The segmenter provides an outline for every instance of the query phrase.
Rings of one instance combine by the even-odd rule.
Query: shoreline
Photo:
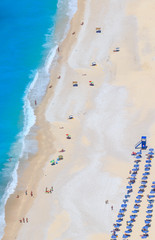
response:
[[[99,239],[108,238],[125,192],[126,178],[131,167],[132,161],[130,155],[133,148],[133,139],[137,140],[142,131],[149,137],[149,145],[153,142],[154,136],[150,133],[148,128],[154,128],[153,121],[149,119],[147,115],[153,108],[153,92],[143,79],[140,88],[142,93],[138,92],[139,83],[146,68],[139,68],[140,62],[135,60],[136,53],[129,48],[136,43],[141,50],[141,42],[137,43],[134,36],[124,42],[124,39],[135,34],[134,29],[135,20],[132,15],[134,10],[142,30],[144,24],[137,9],[133,9],[135,4],[126,2],[113,7],[108,1],[100,2],[103,8],[102,17],[98,16],[99,8],[90,0],[83,3],[79,0],[78,10],[72,20],[70,29],[66,38],[59,47],[59,56],[57,66],[51,69],[52,79],[42,102],[36,111],[38,132],[36,138],[38,142],[38,153],[29,160],[29,165],[20,180],[18,187],[22,195],[19,199],[15,198],[17,191],[12,195],[6,206],[7,226],[3,240],[13,236],[20,240],[24,240],[30,236],[38,239],[79,239],[78,231],[84,239]],[[115,25],[110,30],[115,35],[110,35],[108,27],[103,25],[110,20],[115,12],[117,17],[117,9],[121,17],[119,29],[115,32]],[[54,166],[49,165],[52,158],[56,160],[59,150],[63,148],[67,151],[63,153],[64,159]],[[13,224],[11,222],[27,216],[30,221],[29,225]],[[96,25],[102,27],[104,34],[96,35],[95,30]],[[54,186],[54,192],[50,195],[45,194],[45,188]],[[143,100],[145,86],[152,97]],[[33,191],[34,199],[24,195],[25,190]],[[32,233],[33,225],[37,228],[42,225],[39,233]],[[72,80],[79,82],[78,88],[72,88]],[[119,54],[113,53],[113,49],[121,45]],[[90,79],[96,84],[93,88],[89,87],[88,83]],[[65,138],[66,133],[72,134],[71,141]],[[97,65],[94,69],[90,63],[97,60]],[[132,26],[126,30],[124,22],[128,25],[132,21]],[[67,120],[70,114],[76,117],[72,120]],[[18,199],[20,201],[18,213],[17,211]],[[109,205],[102,204],[108,199]],[[96,23],[92,15],[92,11],[96,17]],[[152,78],[149,83],[153,86]],[[135,80],[139,73],[139,80]],[[39,205],[44,208],[38,210]],[[126,65],[125,59],[129,59]],[[135,74],[134,81],[131,79]],[[95,47],[97,43],[99,50]],[[35,214],[38,209],[37,218]],[[141,6],[145,5],[144,0]],[[151,115],[153,120],[155,115]],[[136,129],[134,133],[130,131]],[[26,186],[27,178],[29,182]]]
[[[24,216],[26,214],[31,207],[33,203],[34,199],[32,197],[29,204],[28,202],[26,209],[25,207],[25,203],[24,196],[25,192],[28,188],[28,185],[24,183],[26,183],[26,179],[29,178],[30,172],[31,172],[31,168],[34,168],[35,163],[33,162],[37,162],[37,156],[41,155],[40,154],[38,150],[37,153],[33,156],[28,159],[26,164],[26,162],[20,162],[19,165],[17,172],[18,178],[18,182],[15,190],[13,194],[10,195],[5,206],[5,217],[7,224],[5,228],[5,231],[9,233],[10,231],[10,225],[12,225],[12,219],[16,211],[16,216],[17,214],[16,209],[14,213],[14,211],[10,214],[12,210],[12,206],[17,209],[17,205],[16,198],[17,195],[21,196],[21,201],[23,201],[24,209],[25,210],[22,210]],[[57,51],[56,54],[58,58],[57,61],[56,66],[54,66],[54,71],[52,65],[50,68],[50,76],[53,71],[55,72],[53,73],[51,78],[49,84],[48,82],[46,93],[41,102],[34,110],[35,115],[36,117],[36,121],[35,126],[39,127],[39,123],[40,121],[44,121],[46,125],[49,125],[46,120],[38,120],[40,115],[42,114],[42,110],[41,110],[41,114],[39,109],[44,109],[43,108],[42,105],[46,105],[48,103],[43,103],[47,100],[44,100],[45,96],[46,96],[50,86],[52,85],[52,92],[54,92],[54,90],[57,80],[58,82],[56,75],[58,75],[57,68],[59,68],[59,62],[62,57],[63,59],[63,57],[62,53]],[[66,40],[67,42],[68,35],[70,35],[72,30],[72,23],[73,19],[76,14],[77,13],[75,13],[71,20],[70,24],[70,28],[65,38],[60,44],[59,49],[63,45]],[[12,238],[12,233],[14,233],[15,238],[21,226],[19,224],[15,224],[15,229],[12,229],[10,235]],[[41,173],[43,178],[43,173],[42,168],[43,168],[45,163],[46,163],[46,160],[41,163],[42,167],[41,168],[40,163],[37,170],[37,175]],[[38,183],[35,183],[36,184],[30,182],[30,187],[34,184],[33,189],[37,189],[40,180],[40,176],[37,177],[39,178],[35,178],[34,181],[37,182],[36,179],[38,179]],[[37,133],[34,139],[38,141],[40,143],[41,141],[39,135],[42,135],[38,129]],[[9,237],[9,234],[6,238],[5,234],[3,235],[2,240]],[[54,140],[55,139],[51,139],[51,145]],[[28,165],[29,166],[24,166],[25,164]],[[54,77],[56,79],[53,81]],[[37,149],[41,148],[43,147],[37,147],[39,148]],[[83,12],[84,10],[80,12],[84,13]],[[23,188],[24,186],[25,190]],[[48,137],[48,132],[47,135]],[[11,223],[10,221],[11,218]]]

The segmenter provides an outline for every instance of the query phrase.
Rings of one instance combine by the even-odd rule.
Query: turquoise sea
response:
[[[69,21],[77,9],[77,0],[46,0],[42,1],[32,0],[17,0],[14,2],[10,0],[1,0],[0,3],[0,111],[1,115],[0,120],[0,240],[2,236],[5,224],[5,217],[4,210],[5,204],[9,196],[14,190],[18,180],[16,171],[21,160],[28,158],[30,152],[34,154],[37,150],[37,145],[30,143],[27,136],[31,134],[31,128],[35,123],[35,117],[33,109],[35,106],[35,99],[38,105],[45,93],[49,78],[49,70],[52,60],[55,55],[58,44],[65,36],[69,27]]]

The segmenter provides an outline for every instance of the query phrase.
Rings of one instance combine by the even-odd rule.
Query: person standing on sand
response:
[[[28,218],[26,218],[26,222],[28,223]]]
[[[111,210],[113,210],[113,204],[111,207]]]
[[[27,195],[27,189],[25,192],[25,195]]]
[[[23,223],[25,223],[25,218],[23,218]]]
[[[33,192],[31,190],[31,197],[33,197]]]

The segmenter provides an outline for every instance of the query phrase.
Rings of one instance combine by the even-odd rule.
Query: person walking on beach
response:
[[[33,192],[31,190],[31,197],[33,197]]]

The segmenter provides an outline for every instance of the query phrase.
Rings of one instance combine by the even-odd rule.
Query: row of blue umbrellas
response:
[[[131,177],[129,179],[131,180],[127,183],[130,185],[126,186],[127,192],[127,193],[124,198],[123,200],[123,204],[121,205],[121,209],[120,209],[118,214],[117,217],[118,219],[116,220],[116,224],[114,224],[114,228],[113,233],[111,237],[111,239],[116,239],[118,236],[116,232],[119,231],[119,227],[123,224],[120,223],[123,221],[123,217],[125,216],[125,212],[127,211],[127,202],[129,201],[128,198],[130,198],[130,194],[133,190],[132,188],[132,184],[136,183],[135,182],[137,173],[139,169],[139,163],[141,160],[140,161],[141,155],[141,153],[140,152],[138,156],[136,156],[136,160],[133,162],[135,162],[131,173]],[[128,228],[126,235],[126,237],[130,236],[130,234],[129,233],[133,230],[129,229]],[[134,220],[134,217],[136,215],[131,216],[131,224]],[[135,213],[137,213],[137,210],[135,210]]]
[[[150,157],[148,161],[148,159],[146,160],[145,169],[144,168],[145,172],[144,172],[141,180],[141,184],[139,188],[138,194],[135,200],[134,209],[132,212],[132,215],[130,215],[130,221],[128,221],[128,224],[126,228],[125,234],[123,234],[123,239],[126,239],[130,237],[131,236],[130,234],[132,231],[132,227],[135,225],[133,224],[136,220],[137,214],[139,212],[140,204],[142,200],[141,200],[143,196],[142,194],[147,186],[146,184],[147,184],[148,175],[151,173],[149,172],[152,165],[151,164],[151,159]],[[148,213],[148,218],[149,218],[151,214],[149,213],[152,213],[152,209],[151,208],[153,207],[151,203],[148,206],[147,215]],[[139,169],[139,165],[137,164],[135,164],[134,167],[138,169]],[[144,231],[146,230],[143,235],[147,235],[147,230],[145,229],[142,230]],[[149,149],[150,152],[151,150],[151,155],[153,155],[153,149]],[[153,188],[153,191],[155,191],[155,188]]]
[[[141,235],[141,237],[142,239],[150,237],[149,236],[149,229],[151,226],[151,221],[152,221],[151,219],[153,215],[152,216],[153,211],[153,207],[154,199],[153,199],[155,196],[155,195],[152,195],[152,191],[155,191],[155,183],[153,180],[150,193],[147,197],[148,199],[147,198],[148,203],[146,213],[147,213],[145,221],[145,225],[143,226],[141,232],[142,230],[143,235]]]

